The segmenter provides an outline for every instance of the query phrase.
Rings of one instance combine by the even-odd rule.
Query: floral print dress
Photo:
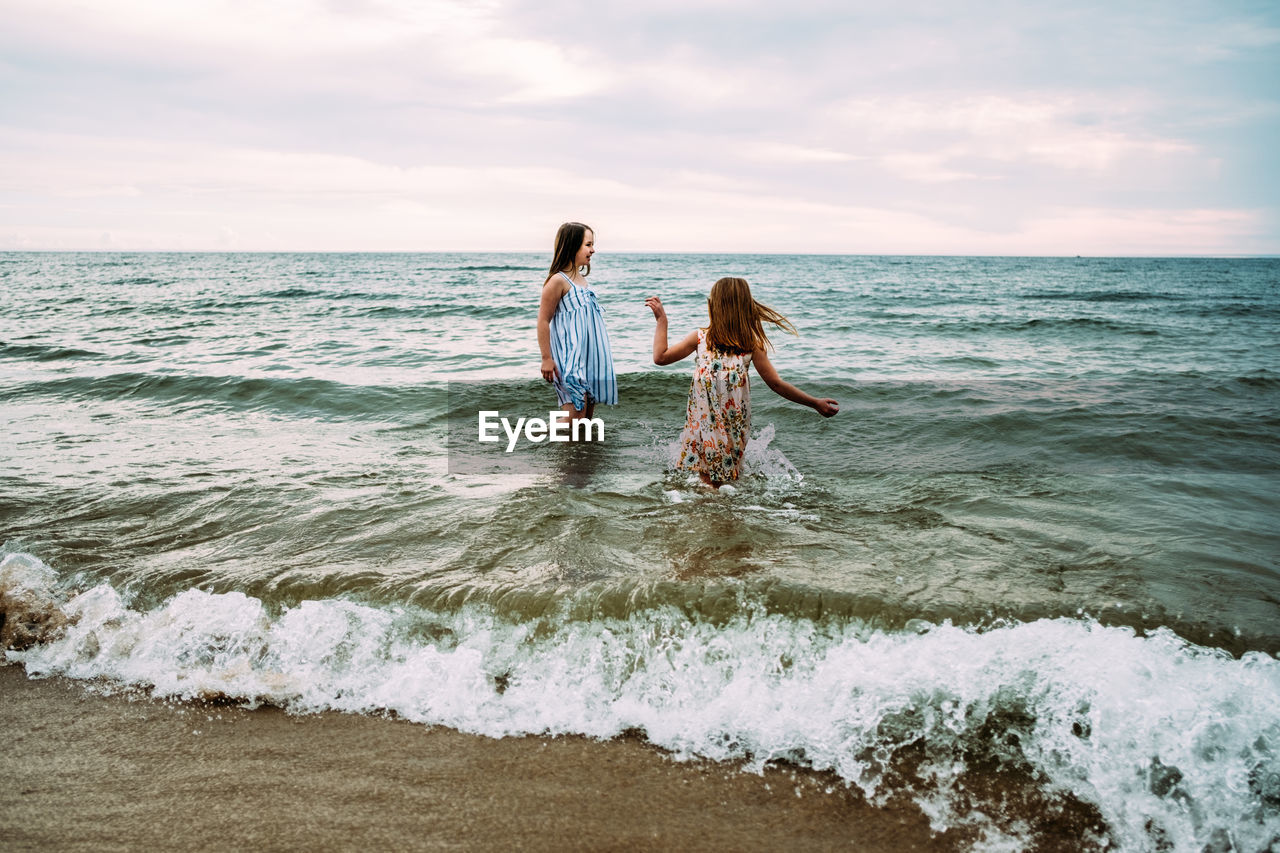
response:
[[[695,367],[688,400],[686,422],[681,437],[681,447],[677,468],[704,474],[714,482],[729,482],[738,478],[741,459],[750,436],[749,369],[752,355],[725,352],[708,348],[705,329],[699,329]]]

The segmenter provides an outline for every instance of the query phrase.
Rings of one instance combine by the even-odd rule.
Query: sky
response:
[[[370,251],[550,251],[555,228],[568,219],[592,225],[599,251],[1010,255],[1243,255],[1280,253],[1280,3],[1275,0],[996,0],[865,2],[858,0],[595,0],[0,0],[0,249]]]

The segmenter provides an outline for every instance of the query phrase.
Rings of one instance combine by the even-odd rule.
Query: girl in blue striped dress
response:
[[[594,235],[591,228],[581,223],[570,222],[562,224],[557,232],[549,275],[543,285],[537,324],[538,341],[541,352],[541,376],[555,387],[559,404],[574,418],[591,417],[596,403],[617,404],[617,387],[608,334],[595,293],[587,286],[591,258],[594,253]]]

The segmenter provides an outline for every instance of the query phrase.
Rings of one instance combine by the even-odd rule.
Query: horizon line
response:
[[[1273,259],[1280,258],[1280,252],[1248,253],[1202,253],[1168,254],[1146,253],[1117,254],[1011,253],[902,252],[740,251],[725,250],[679,251],[638,249],[596,254],[604,257],[636,255],[708,256],[720,255],[794,257],[839,257],[984,258],[1095,259],[1161,259],[1165,260],[1196,259],[1212,260]],[[379,249],[187,249],[69,248],[0,248],[0,254],[194,254],[327,255],[509,255],[550,254],[544,249]]]

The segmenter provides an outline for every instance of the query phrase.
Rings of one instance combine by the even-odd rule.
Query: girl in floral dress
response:
[[[671,364],[697,352],[677,467],[698,473],[703,482],[715,487],[738,479],[741,459],[751,434],[749,370],[752,364],[770,389],[787,399],[815,409],[826,418],[838,413],[838,402],[829,398],[816,398],[781,379],[765,352],[772,347],[762,326],[766,321],[794,334],[796,330],[784,316],[753,299],[746,279],[726,276],[715,283],[708,298],[709,326],[692,331],[673,346],[667,344],[668,320],[659,296],[652,296],[645,300],[657,319],[652,350],[655,364]]]

